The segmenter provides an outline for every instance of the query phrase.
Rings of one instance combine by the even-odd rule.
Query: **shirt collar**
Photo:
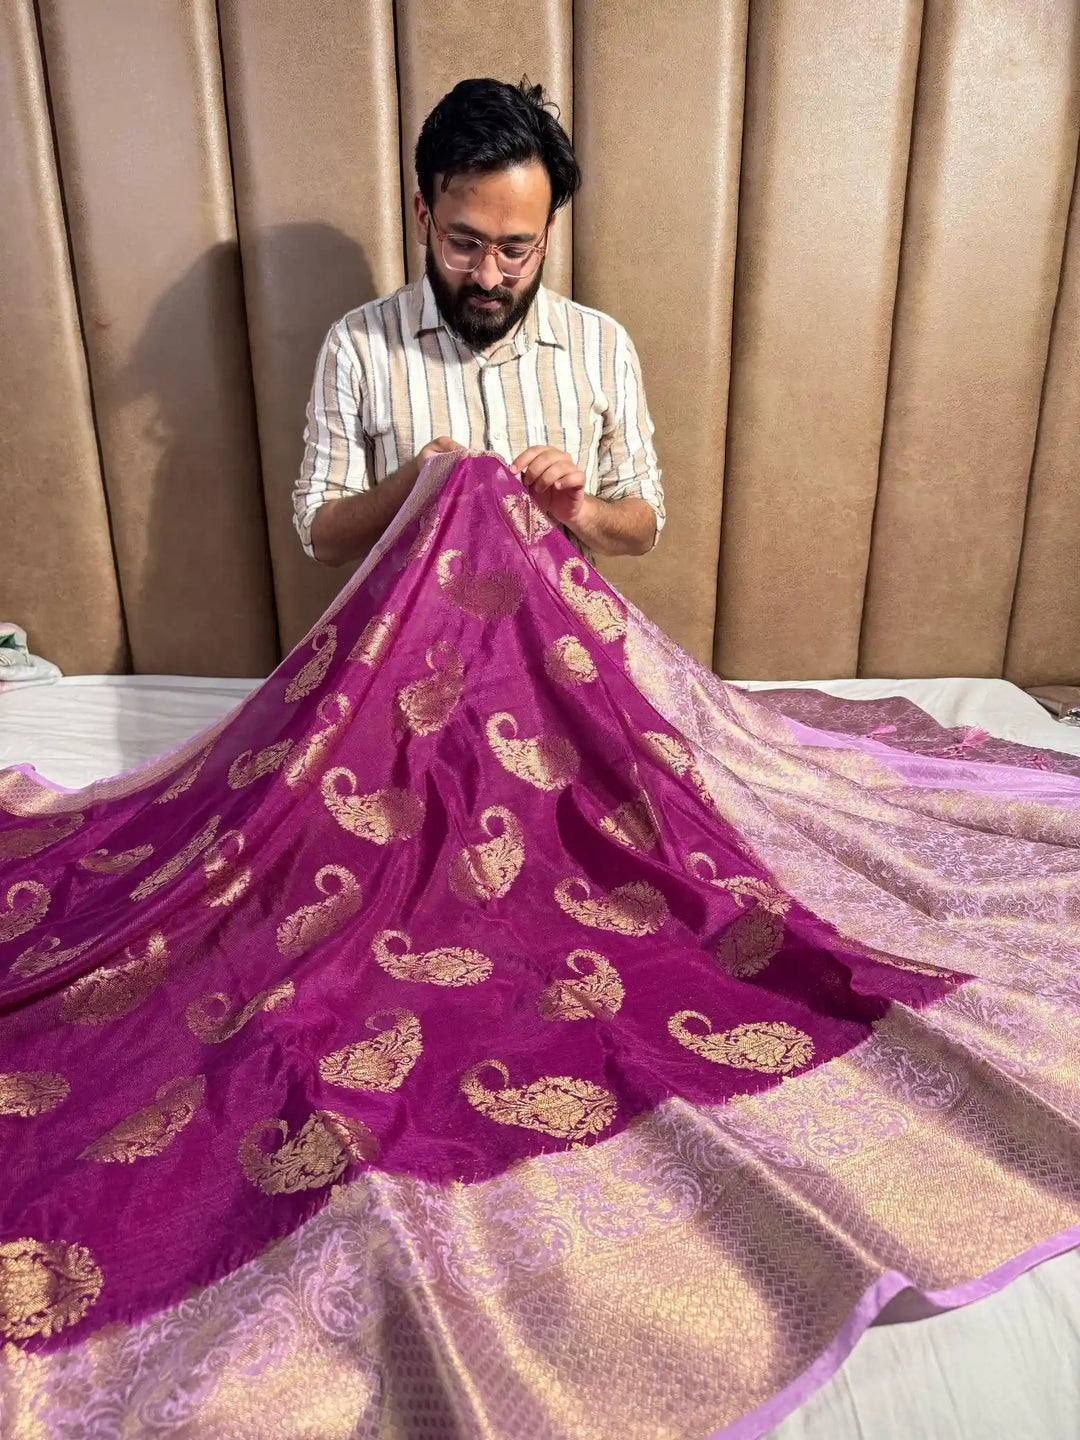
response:
[[[548,344],[564,349],[568,348],[565,323],[561,305],[551,296],[545,287],[541,285],[515,340]],[[411,331],[414,338],[427,331],[447,328],[440,312],[428,276],[424,276],[410,287],[409,310]]]

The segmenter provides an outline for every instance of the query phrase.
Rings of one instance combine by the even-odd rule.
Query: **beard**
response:
[[[453,291],[439,268],[430,245],[426,247],[425,269],[439,310],[445,323],[472,349],[481,350],[498,343],[516,328],[528,311],[541,285],[544,265],[543,258],[526,289],[517,294],[503,285],[489,291],[468,280],[457,291]],[[492,298],[501,302],[498,307],[480,308],[468,303],[475,297]]]

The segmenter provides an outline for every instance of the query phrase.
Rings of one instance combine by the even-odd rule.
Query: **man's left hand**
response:
[[[571,527],[579,519],[586,503],[586,476],[571,456],[550,446],[533,446],[524,451],[510,466],[512,472],[518,475],[538,506],[557,523]]]

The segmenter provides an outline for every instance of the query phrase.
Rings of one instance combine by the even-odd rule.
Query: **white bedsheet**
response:
[[[1007,1440],[1080,1440],[1080,1250],[1045,1263],[998,1294],[969,1307],[923,1321],[871,1328],[832,1380],[772,1433],[769,1440]],[[71,677],[51,686],[0,693],[0,766],[29,762],[52,781],[72,788],[126,770],[172,748],[226,714],[259,682],[248,680],[208,680],[167,677]],[[1036,702],[1006,682],[977,680],[867,681],[797,682],[852,699],[904,695],[945,724],[978,726],[1001,738],[1080,755],[1080,729],[1056,723]]]

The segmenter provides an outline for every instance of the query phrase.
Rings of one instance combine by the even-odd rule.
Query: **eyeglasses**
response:
[[[470,272],[477,269],[488,254],[494,255],[502,275],[505,279],[525,278],[536,270],[546,251],[547,233],[539,244],[528,244],[511,242],[503,244],[489,244],[471,237],[443,232],[433,217],[429,215],[429,222],[438,240],[442,260],[447,269],[460,272]]]

